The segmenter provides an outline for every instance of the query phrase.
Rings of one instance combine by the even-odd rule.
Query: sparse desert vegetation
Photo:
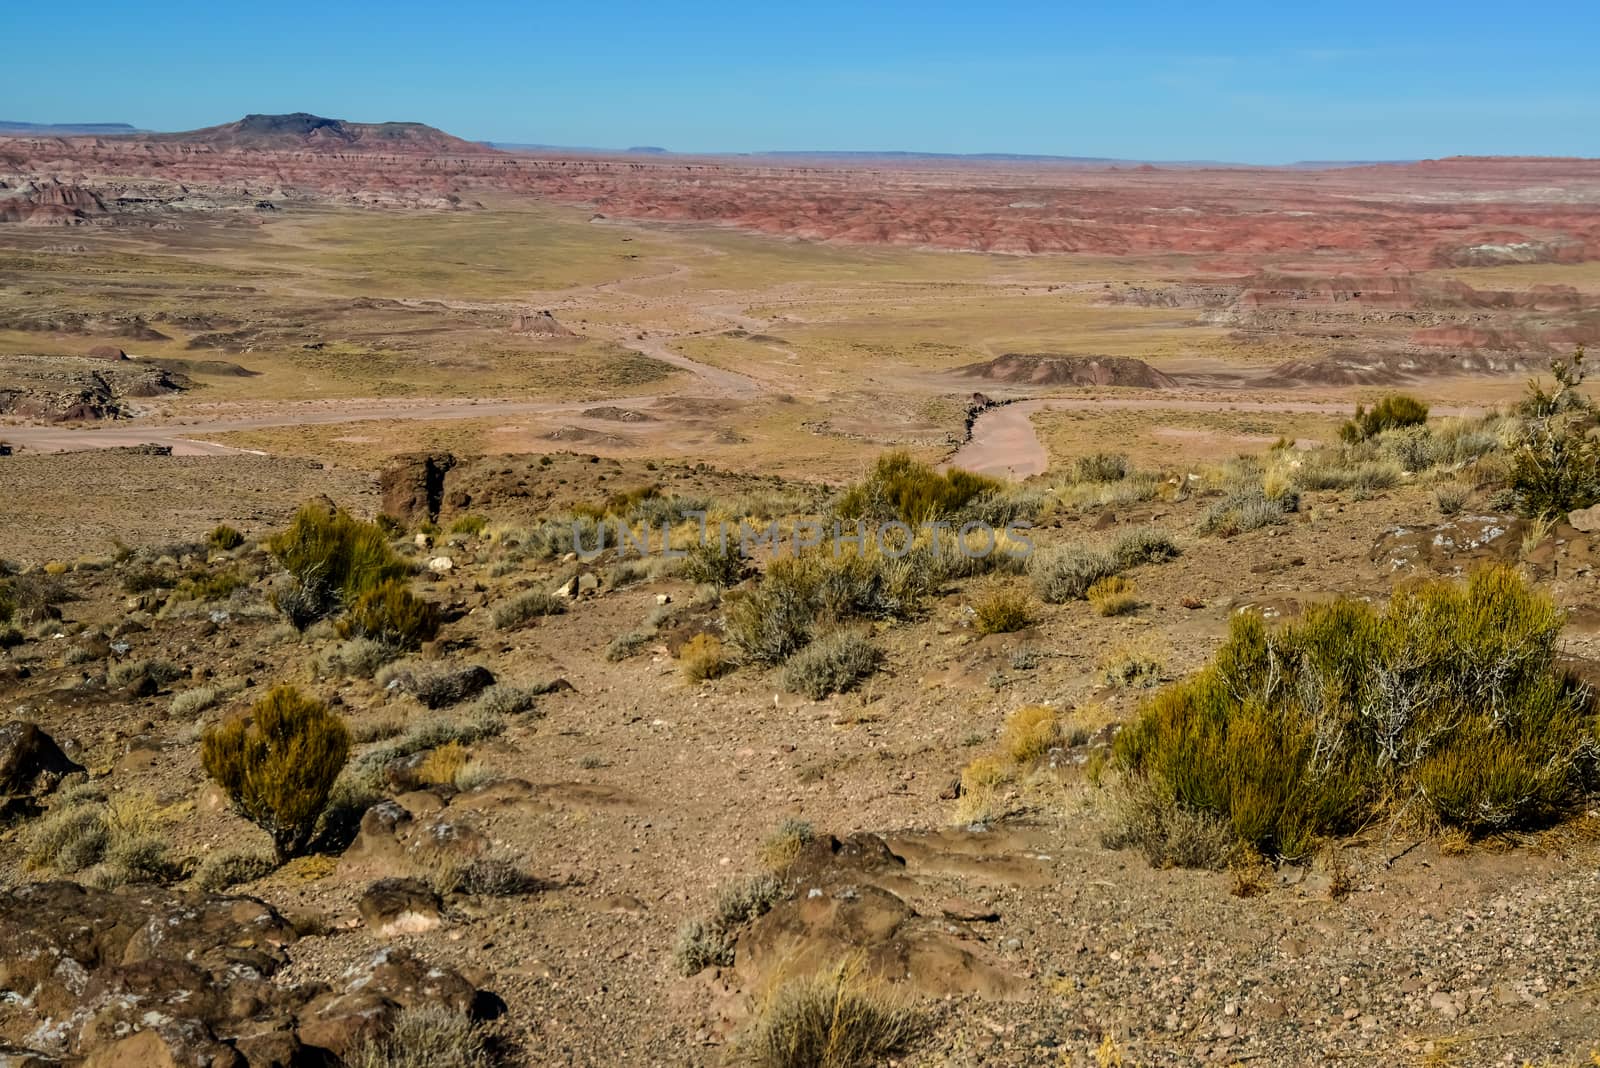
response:
[[[461,141],[444,157],[394,149],[429,133],[384,133],[386,152],[172,147],[64,143],[48,171],[1,136],[0,212],[92,213],[93,226],[0,226],[0,398],[8,520],[0,576],[0,1041],[46,1063],[326,1063],[330,1068],[743,1063],[800,1068],[886,1063],[1063,1064],[1578,1063],[1594,1043],[1600,723],[1594,704],[1600,449],[1579,342],[1595,338],[1583,161],[1454,161],[1329,171],[1060,167],[827,166],[571,158],[552,168]],[[248,123],[228,137],[285,137]]]

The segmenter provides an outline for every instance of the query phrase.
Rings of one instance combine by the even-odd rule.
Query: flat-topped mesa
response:
[[[178,133],[128,135],[125,140],[207,145],[223,150],[360,152],[429,155],[465,155],[496,154],[493,148],[452,136],[432,126],[414,122],[363,123],[323,117],[303,112],[277,115],[250,114],[234,122]]]

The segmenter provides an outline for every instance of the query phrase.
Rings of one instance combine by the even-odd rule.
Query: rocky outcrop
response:
[[[513,323],[513,329],[519,333],[550,337],[566,337],[575,336],[575,332],[559,323],[550,311],[544,310],[535,313],[521,313],[516,316]]]
[[[107,214],[106,205],[95,192],[77,185],[52,180],[26,181],[15,189],[0,193],[0,223],[19,223],[36,226],[70,226],[84,224]]]
[[[381,472],[379,478],[383,514],[408,525],[437,519],[444,500],[446,475],[456,466],[457,460],[452,454],[443,452],[402,456]]]
[[[143,365],[135,361],[91,357],[9,356],[0,370],[0,413],[48,421],[116,418],[129,413],[129,400],[163,396],[186,388],[188,380],[161,367]]]
[[[0,1039],[44,1057],[83,1059],[85,1066],[205,1065],[211,1068],[258,1068],[321,1063],[346,1051],[359,1036],[383,1030],[400,1009],[439,1003],[466,1014],[480,1004],[480,991],[454,971],[430,965],[400,949],[385,950],[348,968],[336,983],[291,985],[276,982],[298,937],[294,927],[271,907],[255,899],[158,890],[94,891],[66,882],[31,884],[0,895],[0,1005],[26,1006],[26,1012],[0,1010]]]
[[[0,817],[8,812],[32,808],[36,801],[52,792],[66,775],[85,771],[83,767],[69,758],[57,743],[34,723],[22,720],[13,720],[0,727]]]

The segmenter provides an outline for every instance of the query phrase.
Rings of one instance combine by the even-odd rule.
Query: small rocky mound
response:
[[[651,422],[655,419],[648,414],[634,409],[630,409],[613,406],[600,406],[583,410],[580,415],[588,418],[615,422],[634,423]]]
[[[549,310],[543,310],[536,313],[521,313],[516,316],[513,325],[513,330],[519,333],[553,337],[565,337],[576,336],[575,332],[560,324]]]
[[[1394,573],[1429,571],[1444,575],[1461,575],[1480,563],[1512,563],[1518,558],[1527,523],[1518,517],[1501,515],[1463,515],[1439,524],[1414,527],[1393,527],[1379,535],[1368,557],[1372,562]]]
[[[14,719],[0,727],[0,819],[15,812],[27,812],[34,808],[38,799],[52,792],[65,776],[86,770],[68,757],[52,738],[33,723]]]
[[[1072,385],[1079,386],[1117,386],[1152,389],[1172,388],[1178,384],[1177,380],[1157,370],[1142,360],[1130,357],[1012,353],[988,361],[958,368],[958,373],[966,377],[1007,384],[1042,386]]]
[[[1316,359],[1290,361],[1280,365],[1259,382],[1264,386],[1339,385],[1393,385],[1430,378],[1458,375],[1487,375],[1536,373],[1548,365],[1543,358],[1494,351],[1436,352],[1421,353],[1383,352],[1354,353],[1343,352]]]
[[[116,346],[106,345],[98,345],[90,349],[87,354],[90,358],[114,361],[122,361],[128,359],[126,352]]]

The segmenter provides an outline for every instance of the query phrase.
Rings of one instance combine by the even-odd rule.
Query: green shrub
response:
[[[404,578],[409,568],[392,551],[384,531],[378,525],[361,521],[344,512],[314,503],[302,507],[288,529],[268,539],[267,548],[288,574],[289,581],[274,589],[273,602],[299,629],[334,610],[341,603],[353,603],[365,593],[388,581]]]
[[[278,686],[252,708],[250,718],[239,717],[204,732],[200,756],[204,770],[225,792],[241,814],[268,832],[279,864],[304,850],[348,756],[352,737],[344,723],[321,702],[304,697],[291,686]]]
[[[214,602],[227,600],[235,591],[249,585],[251,580],[232,568],[212,573],[201,570],[178,582],[173,592],[173,599],[181,601]]]
[[[723,588],[731,587],[742,581],[746,573],[746,563],[737,542],[724,543],[708,541],[692,546],[682,564],[681,574],[687,581],[698,584],[707,583]]]
[[[476,537],[481,536],[488,526],[488,520],[482,516],[469,514],[457,518],[449,528],[451,533]]]
[[[1586,415],[1559,414],[1528,421],[1512,458],[1511,483],[1519,511],[1530,517],[1556,516],[1600,502],[1600,441],[1590,434]]]
[[[1126,454],[1099,452],[1074,458],[1072,473],[1073,481],[1080,483],[1102,484],[1118,482],[1128,477],[1132,471]]]
[[[1090,587],[1097,581],[1117,574],[1120,569],[1118,561],[1110,552],[1081,545],[1069,545],[1035,552],[1028,561],[1027,571],[1039,597],[1048,603],[1057,604],[1085,598]]]
[[[1414,398],[1404,394],[1392,394],[1381,398],[1369,411],[1358,404],[1353,419],[1345,423],[1340,430],[1341,439],[1348,443],[1357,443],[1371,438],[1385,431],[1424,424],[1428,416],[1428,407]]]
[[[224,552],[233,550],[243,544],[245,539],[243,534],[234,528],[226,524],[221,524],[216,527],[208,534],[206,544],[211,550]]]
[[[528,625],[538,618],[565,613],[567,603],[561,598],[541,590],[530,590],[498,605],[493,610],[491,616],[494,625],[501,630],[517,629]]]
[[[803,695],[813,700],[820,700],[836,692],[848,691],[877,670],[882,658],[880,651],[866,639],[850,631],[840,630],[819,637],[790,657],[783,670],[783,684],[786,690]]]
[[[642,629],[623,633],[612,640],[607,646],[605,657],[608,662],[619,662],[631,658],[648,645],[655,636],[654,629]]]
[[[337,625],[338,633],[345,638],[366,638],[400,650],[413,650],[435,637],[441,623],[439,611],[432,602],[414,595],[402,579],[389,579],[360,595]]]
[[[981,634],[1013,633],[1029,626],[1036,620],[1030,600],[1020,591],[1002,588],[994,590],[977,600],[974,605],[974,628]]]
[[[896,451],[881,456],[866,479],[849,487],[836,504],[835,513],[843,519],[877,521],[897,520],[915,526],[951,516],[980,495],[1002,492],[1003,486],[998,480],[952,468],[941,474],[929,465],[916,460],[906,451]]]
[[[1230,637],[1208,669],[1152,698],[1116,742],[1115,757],[1134,787],[1153,790],[1157,799],[1226,823],[1236,839],[1268,855],[1306,856],[1320,837],[1350,832],[1392,810],[1418,813],[1427,824],[1477,833],[1545,825],[1567,813],[1594,781],[1598,725],[1587,689],[1557,668],[1554,653],[1563,615],[1549,599],[1508,568],[1477,571],[1465,584],[1440,581],[1399,589],[1385,611],[1355,600],[1312,607],[1301,620],[1272,634],[1256,616],[1235,615]]]

